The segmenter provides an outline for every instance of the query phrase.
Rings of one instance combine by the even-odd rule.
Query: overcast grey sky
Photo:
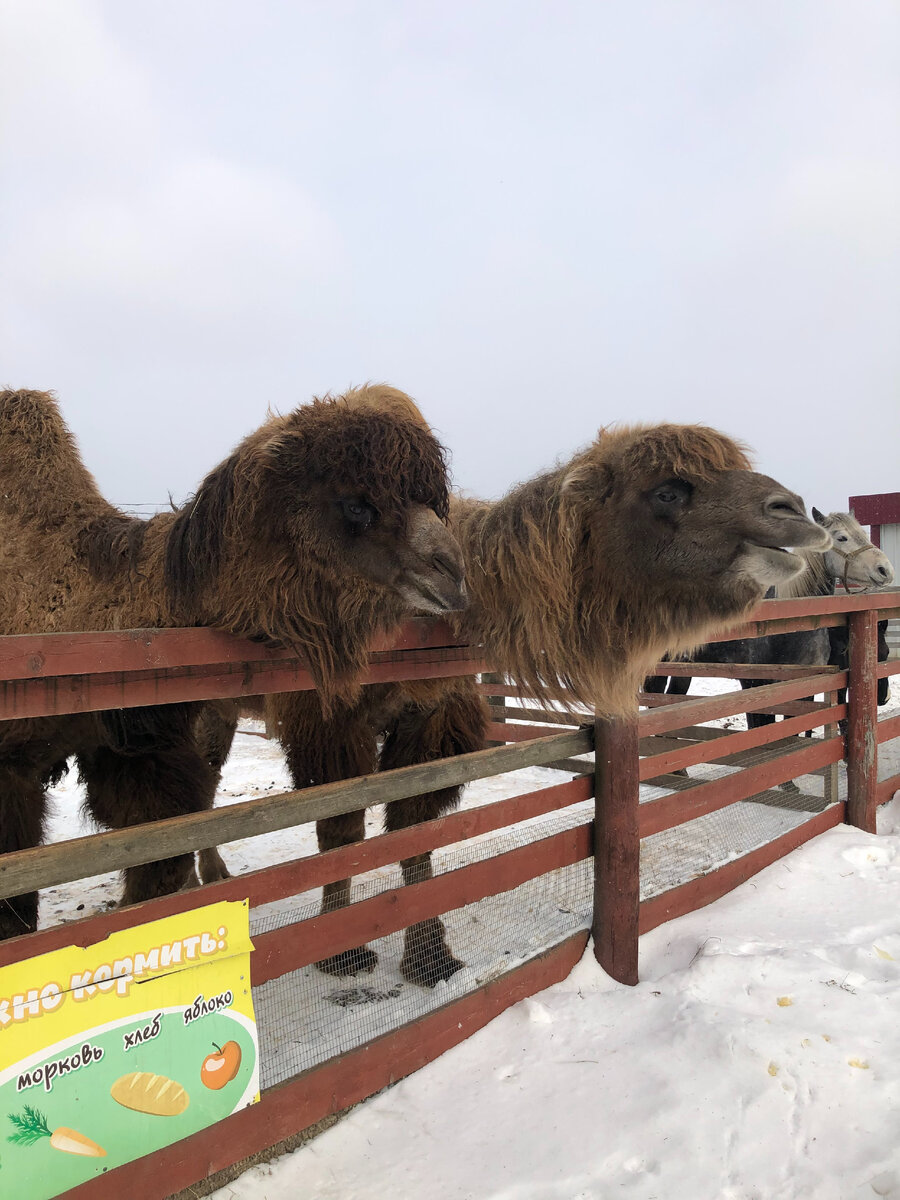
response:
[[[893,0],[622,0],[530,3],[520,0],[277,3],[272,0],[1,0],[3,153],[0,187],[0,382],[55,390],[106,495],[125,505],[183,497],[267,411],[369,379],[386,380],[413,393],[451,451],[456,484],[492,496],[587,442],[600,425],[615,421],[707,421],[750,442],[760,466],[822,509],[844,508],[849,494],[900,490],[900,6]]]

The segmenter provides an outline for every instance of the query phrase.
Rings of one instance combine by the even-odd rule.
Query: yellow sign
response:
[[[223,902],[125,930],[86,948],[70,947],[0,969],[0,1194],[22,1200],[48,1200],[97,1175],[195,1133],[258,1099],[258,1046],[250,983],[248,902]]]

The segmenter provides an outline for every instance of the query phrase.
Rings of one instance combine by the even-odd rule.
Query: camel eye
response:
[[[693,488],[680,479],[668,479],[662,484],[658,484],[649,495],[650,510],[654,515],[671,521],[675,520],[690,499]]]
[[[362,499],[343,499],[338,502],[343,516],[355,534],[368,528],[375,521],[377,514],[375,509]]]
[[[690,485],[679,480],[671,480],[658,485],[651,493],[651,506],[656,515],[665,516],[673,515],[678,509],[689,501],[692,490]]]

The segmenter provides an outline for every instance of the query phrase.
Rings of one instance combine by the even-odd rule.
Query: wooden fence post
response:
[[[876,794],[878,763],[877,748],[877,631],[878,613],[875,609],[848,613],[849,633],[848,716],[846,743],[847,777],[847,823],[872,833],[876,831]]]
[[[501,696],[486,696],[490,712],[490,718],[493,723],[500,724],[506,723],[506,707],[509,702],[508,698]],[[481,676],[481,682],[485,684],[507,684],[506,677],[500,673],[484,672]],[[486,744],[490,746],[504,744],[490,739]]]
[[[823,784],[823,794],[826,807],[838,802],[840,789],[839,763],[833,763],[824,769]],[[823,739],[838,735],[840,731],[838,724],[830,724],[825,726],[822,732]],[[838,692],[834,691],[825,694],[824,699],[829,706],[837,705],[839,696]]]
[[[640,839],[638,825],[639,783],[639,750],[637,713],[631,718],[614,720],[600,719],[595,720],[595,875],[592,931],[595,956],[602,967],[617,981],[631,985],[638,984],[638,949],[640,894]]]

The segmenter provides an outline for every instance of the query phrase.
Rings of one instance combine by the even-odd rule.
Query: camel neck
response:
[[[562,472],[554,470],[518,486],[497,502],[454,498],[451,508],[451,524],[459,539],[464,555],[472,608],[462,619],[467,629],[481,637],[500,625],[520,626],[524,637],[526,615],[537,607],[542,610],[540,623],[545,627],[554,620],[571,576],[571,549],[562,532],[559,513]]]

